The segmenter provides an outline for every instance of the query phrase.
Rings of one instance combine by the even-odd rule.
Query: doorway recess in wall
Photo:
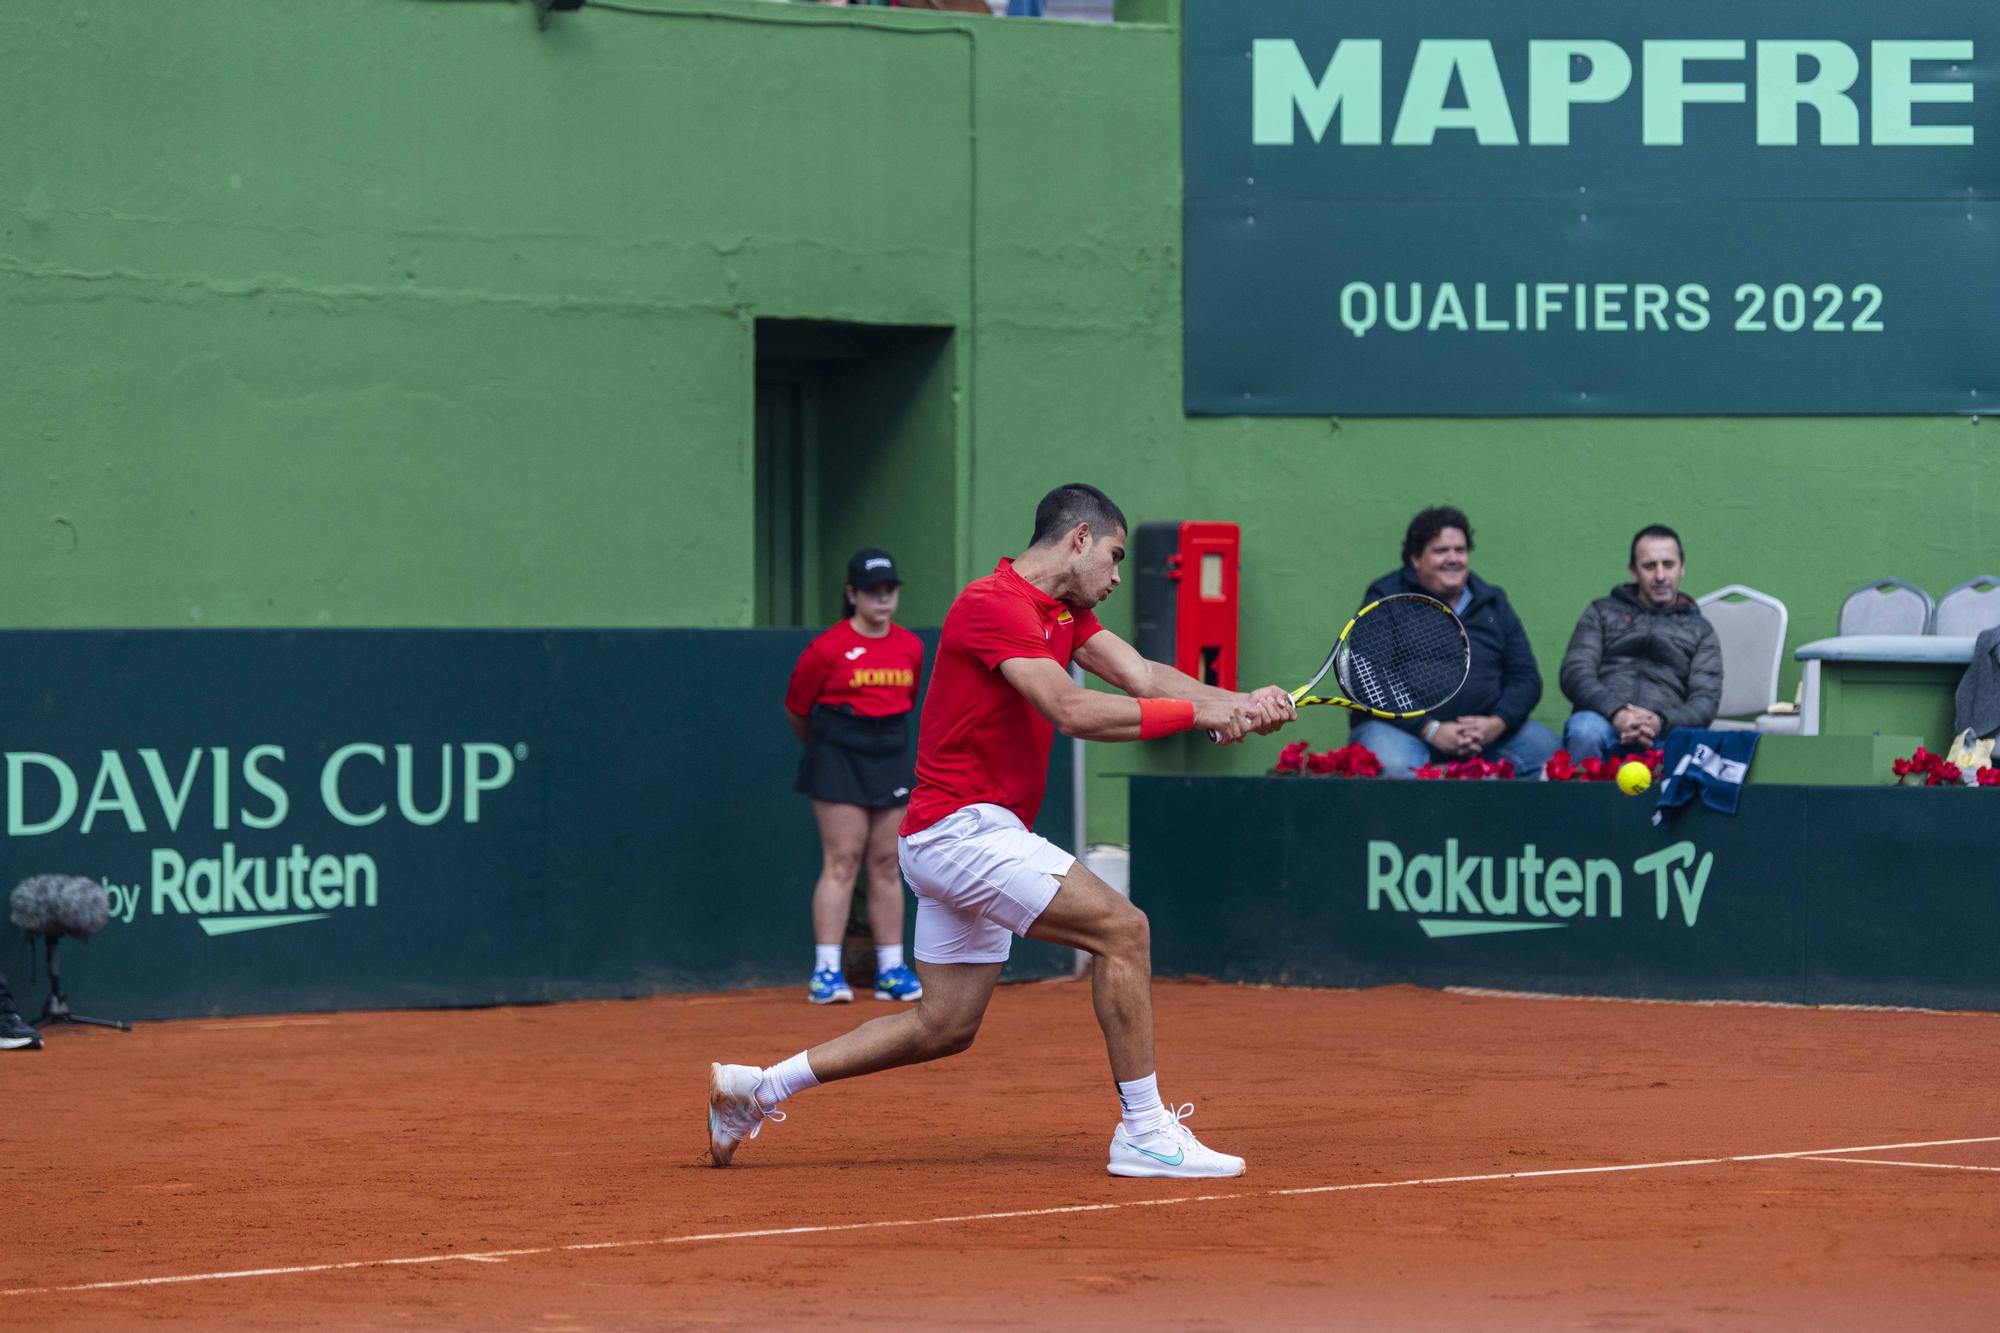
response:
[[[860,546],[878,546],[894,554],[906,578],[899,621],[914,626],[938,624],[957,586],[952,563],[956,532],[956,376],[952,328],[762,319],[756,321],[755,624],[768,626],[828,624],[842,612],[841,585],[847,557]]]

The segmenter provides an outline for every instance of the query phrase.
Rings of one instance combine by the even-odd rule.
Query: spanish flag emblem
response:
[[[1059,608],[1055,616],[1055,622],[1059,624],[1067,624],[1072,623],[1073,619],[1071,611],[1066,607]]]

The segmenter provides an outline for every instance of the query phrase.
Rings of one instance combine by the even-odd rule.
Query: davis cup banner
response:
[[[821,856],[806,800],[792,790],[799,746],[776,714],[730,723],[690,698],[719,683],[774,702],[813,630],[327,629],[0,630],[0,966],[31,1017],[45,994],[28,940],[6,925],[10,890],[31,875],[87,876],[106,886],[111,918],[99,934],[61,952],[63,975],[79,1013],[128,1019],[307,1010],[482,1004],[797,983],[806,896]],[[1058,747],[1040,832],[1069,843],[1068,751]],[[1017,947],[1010,976],[1067,973],[1073,955],[1045,944]]]
[[[1681,0],[1669,6],[1554,0],[1516,6],[1469,0],[1187,0],[1185,27],[1186,410],[1194,414],[1619,415],[1958,413],[1988,411],[2000,397],[2000,8],[1993,0]]]

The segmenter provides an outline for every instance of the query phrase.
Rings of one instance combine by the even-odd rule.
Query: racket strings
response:
[[[1340,671],[1341,684],[1352,701],[1392,714],[1432,710],[1453,696],[1462,685],[1469,664],[1465,638],[1454,617],[1426,598],[1388,598],[1357,620],[1350,632]]]

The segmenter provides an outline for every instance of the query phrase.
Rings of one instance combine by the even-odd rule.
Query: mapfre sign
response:
[[[1713,0],[1620,9],[1579,0],[1501,7],[1470,0],[1325,4],[1312,0],[1191,0],[1187,6],[1184,111],[1187,257],[1187,410],[1203,414],[1784,414],[1987,411],[2000,390],[1989,349],[2000,344],[2000,63],[2000,7],[1981,0],[1912,0],[1903,4],[1785,0],[1749,7]]]

